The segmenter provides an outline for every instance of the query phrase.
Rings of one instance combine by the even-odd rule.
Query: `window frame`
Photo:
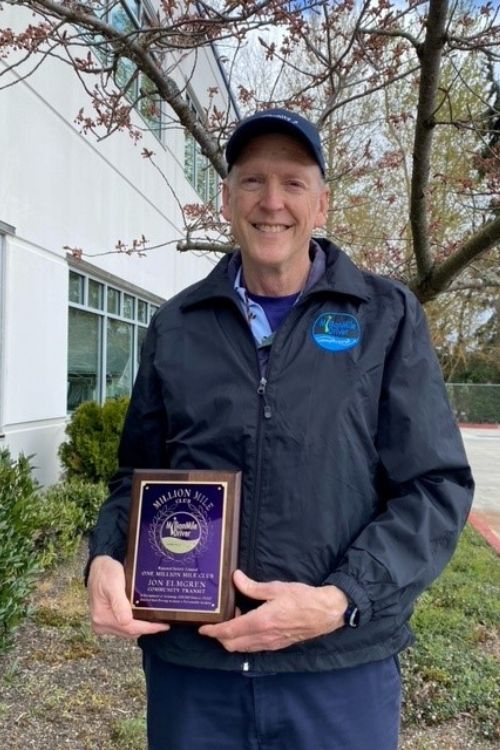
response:
[[[140,358],[139,343],[139,327],[146,331],[155,312],[165,300],[109,274],[99,272],[82,266],[83,261],[77,263],[68,263],[68,291],[67,298],[68,320],[68,344],[66,374],[67,383],[69,384],[69,361],[70,356],[69,343],[69,310],[73,309],[82,311],[97,318],[98,322],[98,346],[97,383],[96,390],[98,403],[103,404],[108,400],[107,392],[108,350],[108,320],[114,320],[132,327],[131,354],[132,371],[131,376],[131,387],[136,377]],[[102,306],[98,309],[89,305],[89,289],[91,281],[102,285]],[[80,302],[70,300],[70,283],[72,273],[83,280],[83,293]],[[113,290],[119,292],[118,303],[118,312],[108,312],[108,290]],[[134,299],[134,316],[130,318],[124,315],[124,301],[125,295]],[[146,304],[147,321],[143,322],[139,318],[139,301]],[[75,410],[68,407],[69,385],[67,389],[66,405],[67,413],[71,414]]]
[[[220,209],[221,199],[220,185],[221,185],[220,177],[214,167],[206,156],[201,152],[201,148],[192,134],[185,129],[184,138],[183,171],[186,179],[200,198],[205,203],[211,203],[216,211]],[[188,105],[191,110],[200,122],[202,121],[201,109],[189,87],[185,97]],[[192,170],[188,174],[186,156],[188,148],[188,143],[191,151],[192,165]],[[198,188],[199,173],[205,171],[204,180],[204,187],[201,192]],[[213,195],[210,195],[210,186],[213,180],[214,190]]]

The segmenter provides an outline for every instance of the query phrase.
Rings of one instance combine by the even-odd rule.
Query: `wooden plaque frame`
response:
[[[235,611],[235,594],[232,575],[237,566],[241,485],[241,471],[189,470],[138,470],[134,470],[125,568],[127,596],[132,606],[134,618],[152,621],[199,624],[220,622],[233,618]]]

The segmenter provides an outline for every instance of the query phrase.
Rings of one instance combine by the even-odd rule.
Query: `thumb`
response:
[[[122,627],[128,626],[133,621],[132,610],[130,603],[125,595],[120,593],[113,596],[110,603],[113,614],[118,624]]]
[[[274,598],[277,594],[276,587],[277,582],[264,583],[255,581],[249,577],[239,569],[233,573],[233,581],[235,586],[241,593],[250,598],[263,601]]]

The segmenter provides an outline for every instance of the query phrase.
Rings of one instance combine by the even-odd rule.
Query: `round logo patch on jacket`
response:
[[[354,347],[359,343],[361,334],[360,326],[358,320],[353,315],[345,313],[327,312],[320,315],[313,324],[311,333],[314,341],[319,347],[328,351],[337,352],[345,351]]]

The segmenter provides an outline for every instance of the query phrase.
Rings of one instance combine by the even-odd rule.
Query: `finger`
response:
[[[216,624],[209,624],[201,626],[198,630],[198,633],[201,635],[220,640],[223,638],[229,637],[228,632],[225,626],[229,623],[220,623]]]
[[[138,620],[133,619],[127,626],[119,626],[114,618],[113,619],[103,620],[98,623],[94,623],[93,628],[94,632],[100,635],[107,634],[115,635],[124,638],[137,638],[143,635],[150,635],[162,632],[167,632],[171,627],[165,623],[160,623]]]
[[[258,633],[256,634],[244,635],[233,638],[222,638],[218,639],[222,646],[229,652],[252,653],[261,651],[274,650],[290,645],[292,639],[276,634],[270,634]]]
[[[198,632],[202,635],[208,636],[223,641],[233,640],[237,638],[250,636],[260,629],[258,625],[260,618],[257,614],[260,608],[257,609],[225,622],[216,624],[208,624],[200,627]]]
[[[233,580],[234,584],[239,591],[250,598],[263,601],[269,600],[275,598],[279,593],[283,585],[281,582],[277,581],[268,582],[264,583],[255,581],[249,577],[239,569],[233,573]]]
[[[162,632],[167,632],[170,628],[169,624],[134,620],[129,628],[131,637],[139,637],[143,635],[151,635]]]
[[[225,649],[230,652],[234,652],[238,651],[244,653],[262,650],[261,641],[254,635],[252,636],[247,634],[241,636],[228,638],[220,637],[217,635],[204,632],[203,635],[207,635],[218,640]]]

